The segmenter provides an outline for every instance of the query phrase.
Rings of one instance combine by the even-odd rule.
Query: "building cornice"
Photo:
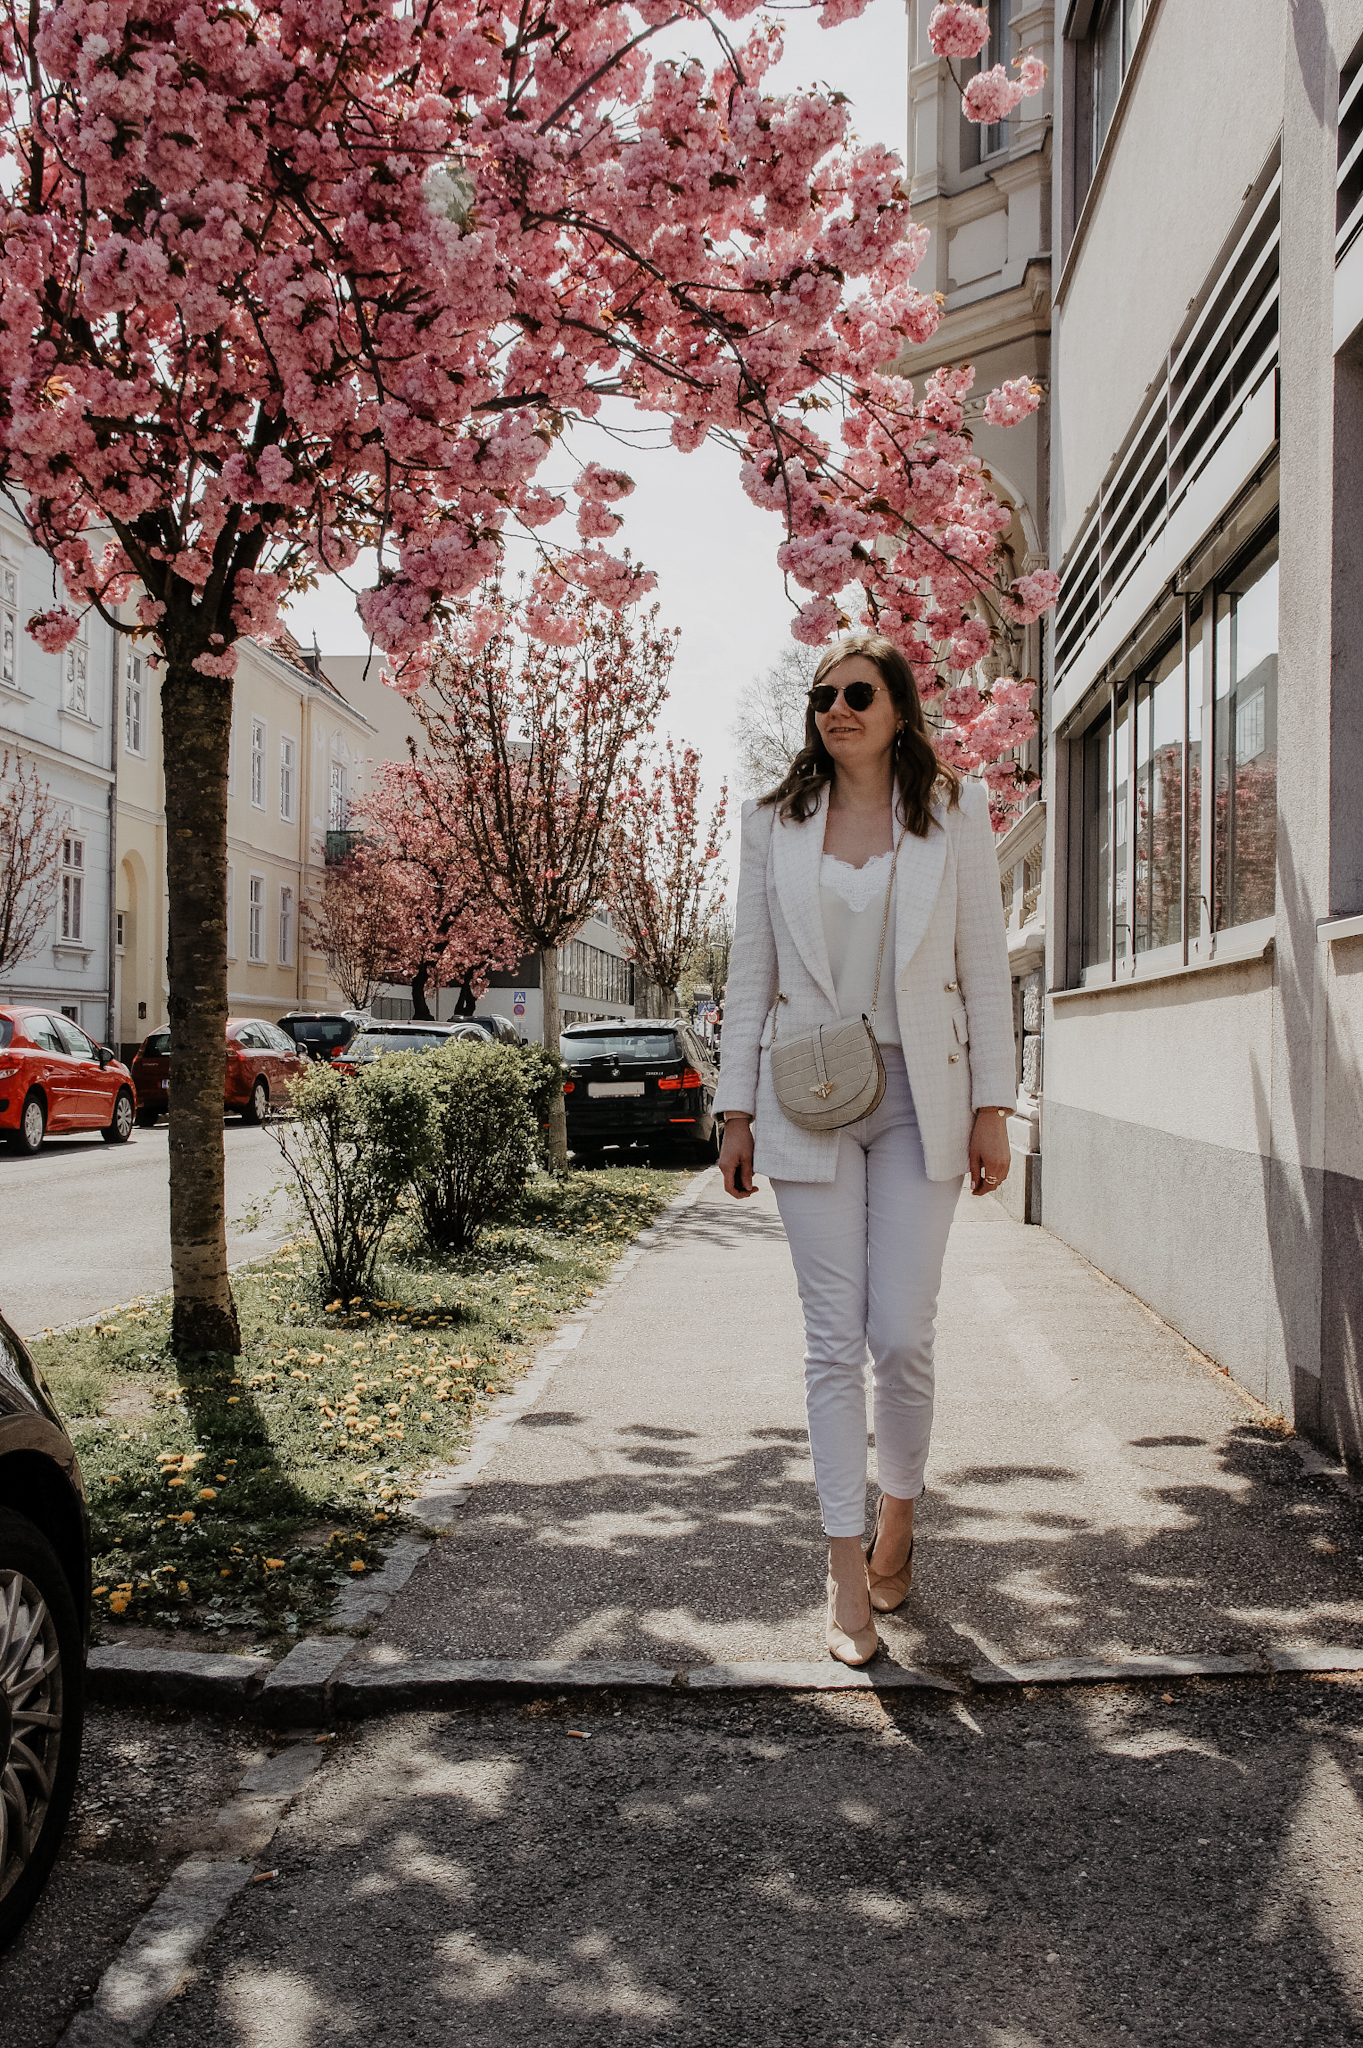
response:
[[[1049,282],[1051,265],[1049,256],[1030,258],[1022,282],[944,314],[930,342],[901,353],[894,366],[897,373],[911,377],[936,367],[945,357],[954,360],[963,354],[978,356],[1050,332]]]

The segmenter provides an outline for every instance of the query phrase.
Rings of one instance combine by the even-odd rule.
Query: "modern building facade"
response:
[[[79,638],[60,654],[44,652],[26,632],[27,619],[65,599],[52,561],[32,545],[14,511],[0,503],[0,753],[29,764],[48,787],[58,811],[60,871],[53,914],[37,948],[11,969],[0,987],[0,1001],[44,1003],[62,1011],[100,1043],[110,1037],[114,1000],[112,976],[114,831],[118,697],[115,634],[94,612],[86,613]]]
[[[1267,1402],[1342,1456],[1363,1459],[1363,807],[1358,800],[1363,720],[1363,520],[1357,493],[1363,431],[1363,0],[1285,7],[1280,0],[1071,0],[1055,50],[1050,550],[1063,586],[1050,631],[1043,1221]]]
[[[1052,0],[989,0],[991,38],[980,60],[953,64],[932,54],[926,31],[935,0],[910,0],[909,150],[911,199],[915,220],[933,233],[917,282],[943,295],[942,319],[931,342],[900,357],[895,368],[918,379],[942,362],[974,364],[977,382],[965,408],[968,428],[1002,499],[1013,507],[1008,576],[1026,574],[1049,561],[1049,402],[1020,427],[992,429],[981,413],[985,397],[1002,381],[1025,377],[1049,393],[1052,262],[1052,81],[1005,122],[983,127],[964,120],[960,91],[979,63],[1016,62],[1030,50],[1052,67],[1055,9]],[[1042,1052],[1045,936],[1045,812],[1040,785],[999,845],[1000,882],[1008,924],[1018,1052],[1018,1111],[1009,1123],[1014,1165],[1001,1197],[1018,1220],[1040,1221]],[[1044,679],[1045,644],[1042,628],[1019,629],[986,665],[991,676],[1007,672]],[[1045,747],[1040,734],[1022,757],[1040,777]]]

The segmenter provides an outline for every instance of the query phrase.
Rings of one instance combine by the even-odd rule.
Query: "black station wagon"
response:
[[[560,1049],[571,1070],[564,1084],[569,1146],[579,1159],[600,1155],[607,1147],[673,1151],[711,1163],[718,1158],[721,1134],[712,1107],[719,1072],[712,1056],[690,1026],[678,1020],[606,1020],[570,1027],[561,1034]]]

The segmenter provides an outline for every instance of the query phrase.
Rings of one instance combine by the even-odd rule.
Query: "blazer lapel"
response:
[[[826,800],[821,796],[818,810],[804,821],[776,819],[772,836],[772,862],[778,898],[788,929],[810,974],[832,1004],[836,999],[823,931],[819,878],[827,815]]]
[[[934,824],[925,840],[905,834],[896,869],[896,927],[895,968],[896,982],[903,976],[927,929],[942,884],[947,846],[947,833],[940,805],[933,805]]]

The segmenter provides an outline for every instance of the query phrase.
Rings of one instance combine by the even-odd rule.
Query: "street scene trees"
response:
[[[776,46],[761,28],[739,49],[714,15],[715,70],[646,61],[662,12],[626,38],[605,1],[560,19],[551,4],[511,25],[453,4],[434,16],[353,0],[311,16],[212,5],[185,23],[151,3],[90,29],[82,0],[14,18],[5,122],[18,177],[0,238],[3,466],[32,535],[57,561],[70,600],[108,615],[136,589],[135,621],[161,671],[170,902],[168,969],[176,1076],[170,1144],[178,1342],[187,1350],[236,1351],[215,1121],[225,973],[225,810],[232,682],[240,635],[270,635],[286,594],[375,550],[378,580],[359,599],[365,625],[401,671],[418,674],[449,606],[498,568],[508,521],[532,535],[562,504],[536,477],[568,414],[593,414],[608,391],[667,418],[679,451],[718,433],[739,456],[743,488],[784,522],[781,568],[808,593],[794,630],[814,644],[836,630],[847,585],[929,677],[971,666],[990,643],[989,617],[1036,618],[1055,594],[1049,572],[1033,571],[995,590],[1000,509],[960,430],[970,371],[942,372],[919,400],[880,368],[905,336],[928,337],[938,310],[911,282],[926,240],[910,223],[892,151],[847,145],[847,115],[835,97],[767,98],[760,87]],[[575,588],[618,608],[647,591],[653,575],[605,552],[629,477],[591,462],[577,478],[579,548],[562,550],[535,577],[525,625],[552,634],[558,594]],[[30,617],[37,643],[58,652],[76,638],[79,617],[60,603]],[[1016,382],[987,401],[999,421],[1033,412],[1040,390]],[[997,119],[1005,97],[1041,89],[1036,64],[972,109],[972,119]],[[813,406],[842,407],[842,450],[815,432]]]
[[[0,758],[0,974],[7,974],[33,951],[50,918],[58,897],[62,834],[56,806],[49,788],[41,779],[34,765],[6,752]]]
[[[677,990],[706,933],[712,930],[724,902],[719,873],[727,808],[727,788],[723,787],[707,822],[702,817],[700,797],[700,755],[688,747],[679,758],[668,740],[664,757],[650,764],[636,763],[620,807],[610,885],[611,899],[631,944],[633,959],[656,991]]]

